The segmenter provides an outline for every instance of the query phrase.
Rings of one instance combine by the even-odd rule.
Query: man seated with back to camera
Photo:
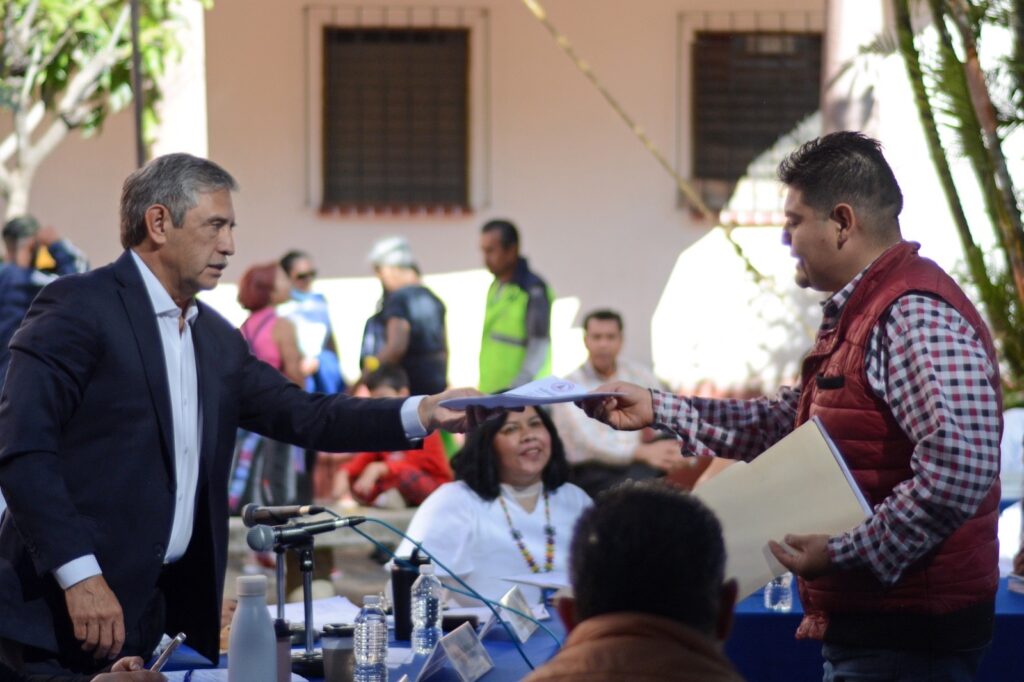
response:
[[[673,680],[681,682],[738,682],[742,679],[722,652],[723,643],[732,627],[737,588],[735,580],[724,581],[725,551],[720,524],[712,512],[699,500],[659,481],[627,482],[603,493],[580,517],[573,534],[569,562],[574,599],[557,599],[558,609],[570,633],[558,654],[527,678],[527,682],[627,680]]]
[[[563,440],[567,457],[571,465],[571,480],[592,496],[627,479],[640,480],[662,476],[671,469],[683,463],[677,441],[673,438],[646,439],[642,431],[618,431],[589,417],[572,403],[555,404],[551,413]],[[583,321],[584,343],[588,353],[588,360],[565,378],[590,391],[609,381],[626,381],[646,386],[662,386],[651,370],[638,363],[619,356],[623,345],[623,319],[617,311],[599,308],[587,314]]]

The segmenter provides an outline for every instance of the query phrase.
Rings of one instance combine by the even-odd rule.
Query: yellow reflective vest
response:
[[[485,393],[492,393],[511,387],[512,382],[519,373],[525,358],[529,335],[528,322],[528,308],[531,291],[538,295],[542,292],[547,302],[547,334],[550,339],[550,308],[555,296],[546,283],[528,269],[525,258],[520,258],[515,275],[510,282],[504,284],[495,279],[488,290],[479,361],[479,389]],[[533,379],[549,375],[551,371],[551,348],[549,343],[546,359]]]

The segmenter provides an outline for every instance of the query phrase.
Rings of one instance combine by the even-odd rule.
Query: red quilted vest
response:
[[[798,426],[813,416],[819,417],[838,447],[867,500],[873,506],[885,499],[896,485],[912,476],[910,461],[913,446],[882,401],[870,389],[863,363],[870,332],[897,299],[913,291],[935,296],[952,305],[978,333],[992,363],[997,368],[996,352],[985,323],[959,286],[933,262],[917,255],[919,245],[905,241],[889,249],[871,266],[844,307],[834,329],[820,332],[802,367],[802,394],[796,422]],[[933,615],[949,613],[994,599],[998,583],[998,550],[996,529],[1000,488],[997,480],[972,518],[922,558],[909,567],[894,586],[884,586],[866,569],[841,571],[810,581],[799,581],[805,615],[797,637],[823,638],[830,613],[897,613]],[[998,376],[992,379],[1000,396]]]

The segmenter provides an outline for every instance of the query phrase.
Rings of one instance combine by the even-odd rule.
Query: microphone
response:
[[[353,526],[363,523],[366,519],[360,516],[338,518],[301,524],[293,524],[277,527],[272,527],[265,525],[257,525],[250,530],[247,535],[247,542],[250,548],[257,552],[263,552],[272,551],[276,545],[287,545],[294,544],[308,540],[314,535],[331,531],[348,526]]]
[[[325,507],[312,505],[272,506],[263,506],[251,503],[245,505],[242,509],[241,516],[246,527],[252,527],[259,524],[274,525],[283,524],[293,518],[325,512]]]

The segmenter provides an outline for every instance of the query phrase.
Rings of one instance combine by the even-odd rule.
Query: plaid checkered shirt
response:
[[[950,304],[921,294],[908,294],[898,299],[872,331],[865,357],[865,369],[871,390],[889,406],[896,421],[915,445],[911,462],[913,477],[897,485],[889,496],[874,508],[872,517],[851,531],[828,539],[828,551],[833,564],[842,569],[867,566],[883,584],[894,584],[908,566],[928,552],[974,514],[999,474],[1000,448],[998,400],[989,380],[996,372],[976,332]],[[775,396],[748,400],[719,400],[681,397],[653,389],[655,427],[677,433],[684,453],[719,456],[749,461],[793,430],[800,396],[800,388],[782,387]],[[823,303],[822,330],[834,327],[844,306],[863,277],[864,272]]]

